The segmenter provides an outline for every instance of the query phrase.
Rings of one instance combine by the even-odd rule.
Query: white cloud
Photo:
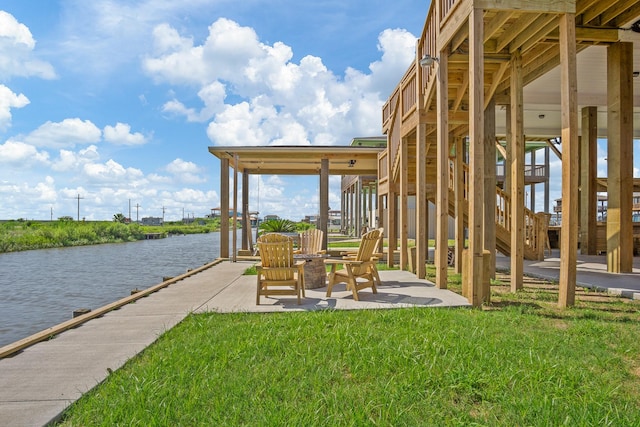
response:
[[[30,31],[25,25],[18,22],[14,16],[4,11],[0,10],[0,79],[7,79],[13,76],[27,77],[34,76],[46,79],[52,79],[56,77],[53,67],[47,62],[37,59],[33,54],[36,43]]]
[[[198,93],[199,98],[203,101],[204,107],[199,112],[192,108],[188,108],[179,101],[174,99],[164,104],[162,111],[168,113],[186,117],[187,121],[192,122],[203,122],[212,118],[217,113],[223,111],[224,107],[224,100],[226,96],[226,90],[224,84],[215,80],[201,89]]]
[[[100,158],[97,146],[91,145],[85,149],[79,150],[77,153],[69,150],[60,149],[59,158],[54,161],[51,168],[56,171],[71,171],[80,169],[83,165],[95,162]]]
[[[37,163],[45,164],[48,163],[48,153],[44,152],[39,152],[36,148],[31,145],[18,141],[9,140],[0,146],[0,163],[11,164],[18,164],[24,166]]]
[[[5,130],[10,126],[12,117],[11,108],[21,108],[29,104],[29,100],[25,95],[21,94],[17,95],[12,90],[0,83],[0,131]]]
[[[121,183],[127,181],[137,180],[143,177],[143,173],[139,169],[131,168],[126,168],[114,161],[110,159],[106,163],[102,164],[93,163],[85,164],[83,168],[83,172],[87,178],[94,182],[115,183]]]
[[[105,141],[118,145],[140,145],[144,144],[148,141],[143,134],[137,132],[132,134],[130,125],[118,122],[115,126],[106,125],[103,131]]]
[[[82,121],[78,118],[65,119],[61,122],[53,122],[49,121],[39,127],[24,138],[24,142],[38,147],[59,148],[72,147],[78,144],[90,144],[99,142],[101,138],[101,132],[99,128],[89,120]]]
[[[167,165],[166,170],[174,176],[174,178],[183,183],[189,183],[193,184],[206,182],[206,179],[199,175],[203,170],[193,162],[187,162],[179,158],[178,158]]]
[[[209,27],[209,37],[200,45],[195,45],[193,39],[179,35],[178,31],[167,25],[158,26],[154,34],[158,48],[156,56],[145,59],[145,70],[158,81],[184,85],[199,84],[202,88],[198,95],[205,105],[200,111],[175,98],[165,104],[164,111],[184,116],[191,122],[213,117],[207,128],[207,137],[217,145],[274,145],[345,144],[355,136],[380,134],[380,110],[386,97],[414,57],[415,37],[404,30],[384,30],[379,37],[379,48],[383,57],[370,65],[370,75],[348,68],[343,80],[325,67],[321,59],[313,56],[305,56],[297,63],[293,62],[293,49],[280,41],[268,46],[261,42],[252,28],[244,27],[227,19],[219,19]],[[225,98],[237,101],[222,105]]]

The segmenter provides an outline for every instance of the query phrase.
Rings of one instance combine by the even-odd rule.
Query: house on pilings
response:
[[[608,169],[607,187],[609,214],[606,225],[607,270],[616,273],[631,272],[633,252],[632,193],[640,185],[633,176],[634,138],[640,138],[640,3],[633,1],[589,0],[536,0],[433,0],[416,47],[416,57],[383,107],[382,124],[388,147],[379,155],[377,196],[387,215],[389,250],[400,252],[400,267],[407,266],[408,195],[416,194],[416,274],[423,279],[428,248],[426,232],[428,199],[436,205],[436,285],[445,288],[447,283],[448,227],[449,216],[455,217],[455,257],[457,270],[463,272],[464,294],[475,307],[490,299],[486,278],[495,272],[495,250],[509,253],[513,291],[523,287],[523,259],[543,256],[548,214],[537,214],[525,207],[525,148],[528,141],[545,141],[562,162],[562,224],[560,230],[560,307],[574,304],[578,242],[583,252],[590,253],[597,231],[597,200],[596,152],[598,140],[606,140]],[[498,154],[505,158],[503,186],[499,188],[495,160]]]

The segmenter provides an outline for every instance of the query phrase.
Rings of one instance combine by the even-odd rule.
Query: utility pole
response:
[[[129,212],[128,219],[130,223],[131,221],[131,199],[129,199]]]
[[[141,207],[138,203],[135,205],[136,209],[136,223],[140,222],[139,221],[139,208]]]
[[[52,222],[53,218],[53,209],[51,206],[50,211],[50,219]]]
[[[80,213],[80,199],[84,199],[84,197],[81,197],[78,193],[77,198],[77,220],[79,223]]]
[[[162,224],[164,227],[165,217],[165,209],[166,209],[163,205],[162,210]]]

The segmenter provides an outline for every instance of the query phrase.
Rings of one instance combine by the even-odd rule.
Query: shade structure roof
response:
[[[378,155],[385,147],[355,146],[209,146],[209,152],[220,159],[228,159],[230,167],[242,173],[264,175],[272,174],[285,175],[314,175],[320,173],[321,163],[324,158],[328,161],[329,175],[377,175]]]

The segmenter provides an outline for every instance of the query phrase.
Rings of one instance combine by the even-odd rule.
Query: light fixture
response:
[[[633,71],[632,75],[633,75],[634,78],[638,78],[636,77],[640,76],[640,71]]]
[[[349,167],[354,167],[354,166],[356,162],[356,160],[354,159],[353,159],[349,160],[348,168]]]
[[[538,117],[539,119],[543,119],[545,118],[545,114],[539,114]]]
[[[433,65],[434,62],[438,62],[440,60],[436,57],[432,57],[432,56],[428,54],[426,54],[419,60],[419,64],[423,67],[427,67]]]

